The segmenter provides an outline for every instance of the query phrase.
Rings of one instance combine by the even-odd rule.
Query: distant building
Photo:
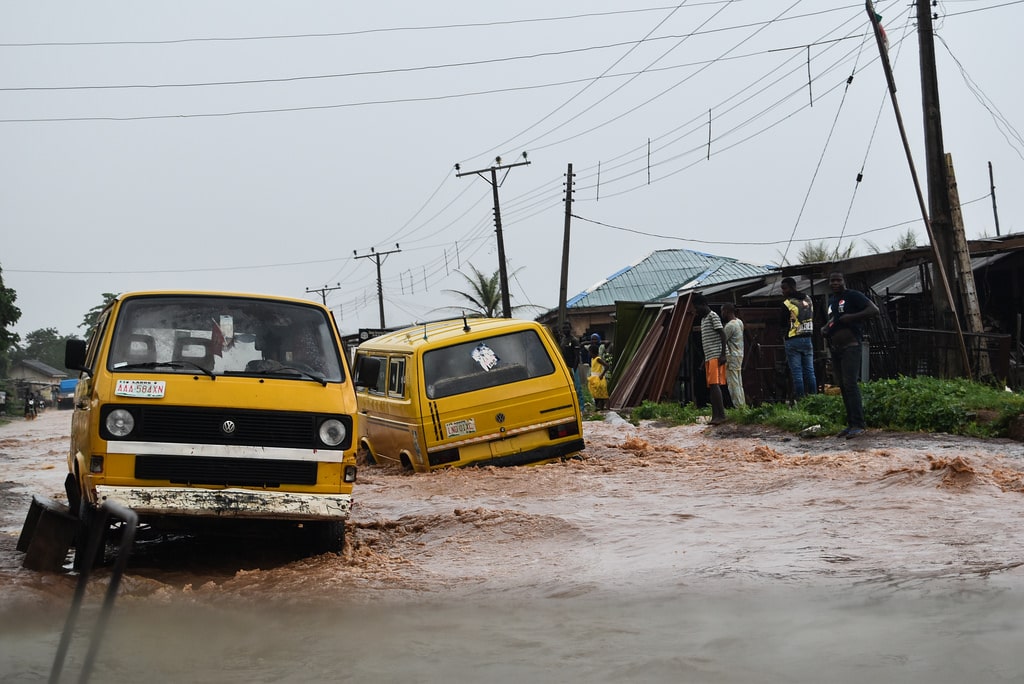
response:
[[[15,383],[18,389],[18,399],[23,400],[28,392],[35,394],[41,394],[48,402],[53,401],[55,392],[61,380],[67,377],[67,373],[56,369],[40,361],[31,359],[23,359],[12,364],[8,377]],[[6,400],[11,401],[10,396]]]

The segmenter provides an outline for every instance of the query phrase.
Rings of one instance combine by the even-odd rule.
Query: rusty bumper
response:
[[[133,510],[140,516],[182,516],[290,520],[345,520],[349,515],[352,502],[351,494],[315,494],[242,489],[237,488],[219,489],[206,489],[179,487],[123,487],[102,485],[96,487],[97,503],[111,500]]]

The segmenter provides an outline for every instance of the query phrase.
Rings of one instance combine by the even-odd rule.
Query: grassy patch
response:
[[[979,437],[1006,436],[1010,420],[1024,412],[1024,395],[999,390],[989,386],[964,380],[946,380],[924,377],[917,378],[900,377],[860,384],[868,427],[899,431],[941,432]],[[793,433],[818,425],[818,435],[836,434],[845,424],[845,410],[841,396],[818,394],[804,397],[793,406],[782,404],[765,404],[727,410],[729,418],[738,423],[770,425]],[[649,419],[662,420],[676,424],[697,423],[697,417],[709,415],[709,410],[689,404],[645,402],[631,412],[632,420]]]

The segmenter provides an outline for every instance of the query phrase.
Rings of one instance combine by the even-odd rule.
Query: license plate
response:
[[[467,419],[444,424],[447,438],[450,438],[476,433],[475,419]]]
[[[115,395],[129,397],[158,398],[164,398],[166,386],[166,381],[134,380],[119,380],[116,385],[115,390]]]

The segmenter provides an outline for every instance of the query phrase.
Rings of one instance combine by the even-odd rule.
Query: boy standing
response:
[[[724,327],[719,316],[711,310],[704,296],[699,294],[692,299],[696,310],[701,319],[701,338],[704,351],[706,380],[712,409],[711,425],[717,425],[726,421],[723,397],[721,387],[727,384],[726,371],[726,343]]]

